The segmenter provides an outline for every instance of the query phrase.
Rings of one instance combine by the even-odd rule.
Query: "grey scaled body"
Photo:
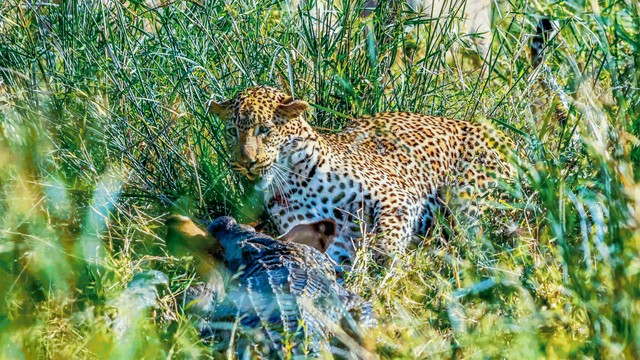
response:
[[[356,344],[360,336],[360,326],[367,327],[376,325],[371,305],[356,294],[346,289],[336,281],[336,275],[333,265],[326,255],[307,245],[282,242],[255,231],[252,227],[240,225],[231,217],[222,217],[213,221],[208,228],[209,234],[219,242],[223,250],[222,259],[233,277],[232,285],[226,287],[226,297],[222,300],[209,292],[215,287],[207,285],[192,291],[192,308],[202,316],[201,329],[204,337],[214,335],[226,329],[226,336],[215,336],[224,342],[229,341],[229,318],[234,318],[241,330],[250,336],[234,340],[237,350],[252,348],[261,355],[282,356],[285,349],[290,349],[291,355],[314,355],[325,349],[330,349],[335,342],[344,344],[345,338]],[[331,341],[338,338],[343,341]],[[340,351],[334,346],[333,351]]]

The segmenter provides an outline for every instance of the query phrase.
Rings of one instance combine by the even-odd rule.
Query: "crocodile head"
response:
[[[241,263],[242,259],[242,250],[240,244],[247,236],[246,232],[242,232],[237,223],[232,217],[224,216],[225,217],[220,217],[211,222],[208,228],[209,234],[215,238],[222,247],[222,256],[225,262],[233,269],[230,270],[237,270]]]
[[[232,217],[227,216],[223,216],[212,221],[208,228],[209,234],[215,238],[222,248],[222,257],[232,271],[236,271],[242,265],[249,261],[265,246],[267,246],[276,240],[268,236],[257,232],[252,226],[238,224]]]

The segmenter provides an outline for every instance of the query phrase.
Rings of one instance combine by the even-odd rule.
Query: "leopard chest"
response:
[[[346,238],[357,238],[362,235],[354,225],[359,222],[372,223],[375,200],[366,183],[353,174],[337,170],[329,165],[325,167],[321,165],[304,167],[315,171],[289,171],[286,176],[282,174],[278,175],[277,185],[270,186],[264,195],[268,211],[281,234],[287,233],[290,229],[299,224],[305,224],[328,219],[333,219],[336,223],[338,234]]]

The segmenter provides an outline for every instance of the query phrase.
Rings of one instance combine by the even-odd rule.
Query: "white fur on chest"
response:
[[[332,219],[336,222],[338,234],[347,237],[360,237],[361,233],[354,233],[350,225],[359,217],[371,220],[373,216],[372,201],[368,190],[361,180],[348,173],[339,158],[319,154],[315,149],[309,148],[286,157],[286,162],[277,164],[274,168],[270,169],[257,188],[264,191],[264,199],[270,214],[277,225],[279,232],[285,233],[298,224],[306,224],[328,219]]]

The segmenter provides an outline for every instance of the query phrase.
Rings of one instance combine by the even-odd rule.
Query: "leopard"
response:
[[[280,234],[286,234],[299,225],[330,221],[335,225],[333,240],[321,247],[336,264],[348,266],[362,247],[373,251],[373,259],[382,266],[401,256],[410,244],[426,234],[433,225],[437,212],[445,207],[470,219],[476,218],[479,207],[476,201],[514,177],[514,167],[510,159],[513,154],[513,143],[504,133],[485,121],[475,122],[409,112],[383,112],[354,119],[339,132],[321,131],[312,126],[305,115],[310,105],[306,101],[294,98],[277,88],[262,85],[244,89],[234,97],[222,102],[210,101],[205,105],[209,113],[216,115],[224,129],[231,169],[247,180],[263,198],[266,210]],[[449,194],[449,201],[443,201],[443,193]]]

